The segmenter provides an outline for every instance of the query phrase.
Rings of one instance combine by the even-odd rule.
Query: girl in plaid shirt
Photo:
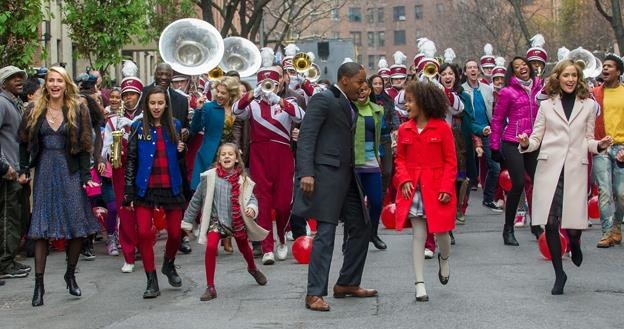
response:
[[[207,289],[199,300],[204,301],[212,300],[217,297],[214,281],[218,243],[220,239],[233,236],[242,255],[247,263],[248,271],[259,285],[267,284],[267,277],[256,267],[249,241],[261,241],[268,235],[268,231],[256,224],[254,220],[258,214],[258,202],[253,194],[254,182],[246,175],[242,158],[238,147],[231,143],[225,143],[220,146],[217,152],[217,162],[213,168],[200,175],[200,182],[185,212],[181,228],[188,232],[192,230],[194,220],[201,211],[201,220],[199,232],[199,244],[206,244],[205,262],[207,283]]]

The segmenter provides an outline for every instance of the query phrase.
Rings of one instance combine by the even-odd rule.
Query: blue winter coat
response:
[[[196,110],[193,116],[190,129],[190,134],[193,135],[198,133],[203,130],[204,134],[203,142],[198,151],[195,159],[191,183],[191,189],[195,191],[200,182],[200,174],[213,166],[217,150],[220,144],[223,132],[225,117],[225,109],[213,101],[205,103],[201,110]]]

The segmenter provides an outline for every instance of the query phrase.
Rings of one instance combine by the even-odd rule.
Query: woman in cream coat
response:
[[[589,89],[583,79],[581,68],[570,60],[564,60],[557,64],[547,81],[543,91],[549,98],[542,101],[530,138],[525,134],[518,135],[520,152],[531,152],[539,149],[538,161],[534,180],[533,203],[532,225],[546,225],[546,239],[551,255],[556,277],[551,293],[555,295],[562,294],[567,277],[562,267],[559,228],[566,229],[569,237],[573,263],[577,266],[581,266],[582,256],[580,245],[580,238],[582,230],[587,228],[588,152],[597,153],[607,148],[611,143],[611,137],[606,137],[601,141],[594,140],[594,125],[596,114],[596,104],[589,96]]]

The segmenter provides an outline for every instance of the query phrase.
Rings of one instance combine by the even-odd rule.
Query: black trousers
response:
[[[295,215],[291,213],[290,220],[290,226],[293,236],[293,237],[296,241],[297,237],[304,236],[307,234],[306,229],[307,222],[305,218],[300,216]]]
[[[28,202],[28,196],[29,188],[24,188],[16,182],[0,179],[0,273],[11,270],[20,245],[21,237],[28,229],[28,224],[27,220],[28,208],[28,203],[24,203],[24,201]]]
[[[347,237],[343,263],[338,280],[336,284],[359,286],[366,259],[371,232],[370,222],[366,221],[363,211],[363,208],[355,180],[352,183],[344,203],[341,216],[344,222]],[[317,233],[314,240],[308,271],[308,281],[307,294],[314,296],[327,296],[328,281],[334,246],[336,230],[336,224],[318,221],[317,228]]]
[[[501,151],[503,155],[505,164],[510,176],[512,184],[511,190],[508,192],[505,211],[505,226],[513,226],[514,221],[520,198],[524,189],[525,181],[525,171],[532,181],[535,174],[537,162],[537,157],[539,153],[539,149],[533,152],[521,154],[518,149],[518,143],[507,142],[503,142],[501,146]]]

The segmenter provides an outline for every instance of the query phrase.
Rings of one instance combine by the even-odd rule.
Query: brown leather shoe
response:
[[[355,297],[365,298],[366,297],[372,297],[376,296],[378,292],[373,289],[368,289],[362,288],[358,286],[344,286],[336,284],[333,289],[335,298]]]
[[[325,312],[330,310],[330,306],[325,302],[322,296],[316,296],[306,295],[305,300],[305,304],[306,308],[315,311],[321,311]]]
[[[214,286],[208,286],[206,290],[202,296],[200,297],[200,301],[208,301],[217,298],[217,294],[216,290]]]
[[[225,252],[229,253],[233,253],[233,249],[231,237],[227,237],[229,238],[224,238],[222,241],[223,248]]]
[[[613,225],[611,232],[611,238],[615,245],[620,245],[622,241],[622,236],[621,227],[617,227],[616,225]]]
[[[615,243],[612,237],[612,233],[610,232],[603,234],[601,240],[598,242],[597,247],[598,248],[607,248],[612,247]]]
[[[248,271],[256,281],[258,284],[263,286],[267,284],[267,279],[265,275],[263,273],[256,269],[257,270],[248,270]]]

